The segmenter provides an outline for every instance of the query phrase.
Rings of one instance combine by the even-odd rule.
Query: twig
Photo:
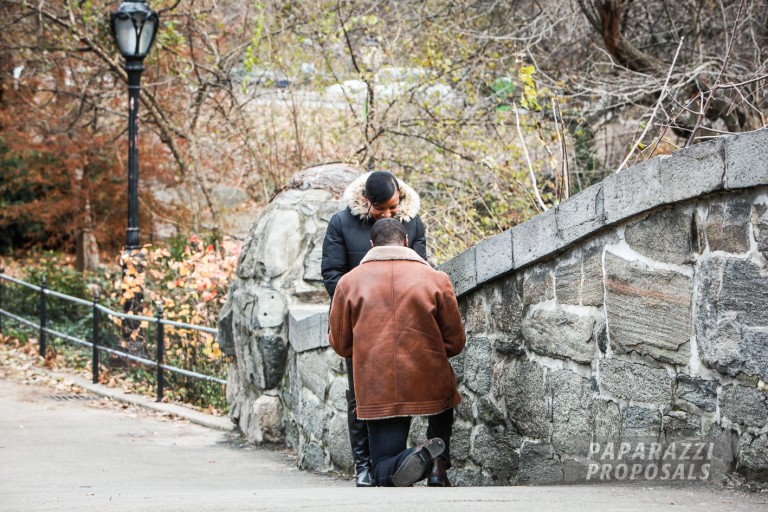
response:
[[[561,136],[561,130],[564,126],[561,113],[555,97],[553,97],[552,100],[554,120],[561,151],[561,164],[562,186],[563,190],[561,199],[566,199],[570,197],[570,184],[569,167],[567,153],[567,149],[564,131]]]
[[[664,85],[660,93],[659,98],[656,104],[649,120],[645,128],[640,136],[616,171],[616,173],[620,172],[627,163],[636,149],[642,141],[648,130],[652,124],[655,116],[665,96],[667,90],[667,86],[684,41],[684,37],[681,38],[671,65],[668,72]]]
[[[695,138],[696,134],[700,127],[703,119],[718,88],[722,76],[729,61],[731,52],[735,38],[736,33],[741,21],[741,15],[744,3],[744,0],[741,0],[739,6],[734,26],[723,63],[710,93],[704,105],[698,115],[696,123],[686,144],[685,147],[689,146]]]
[[[519,114],[517,109],[516,102],[513,102],[513,108],[515,115],[517,131],[521,142],[529,169],[529,173],[537,202],[540,209],[540,211],[546,211],[547,208],[543,201],[539,192],[537,182],[526,144],[521,129],[519,119]]]

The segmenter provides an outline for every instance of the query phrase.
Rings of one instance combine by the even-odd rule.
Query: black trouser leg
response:
[[[367,421],[370,438],[370,451],[373,470],[374,482],[376,486],[393,486],[392,478],[395,473],[402,465],[408,456],[413,452],[415,448],[406,448],[412,418],[408,416]],[[437,457],[444,458],[450,468],[450,459],[449,446],[454,418],[454,409],[449,409],[438,414],[428,417],[427,439],[440,438],[445,442],[445,451]]]
[[[349,386],[347,393],[348,417],[348,427],[353,458],[355,467],[356,483],[357,487],[367,487],[373,485],[371,471],[371,462],[368,431],[366,422],[358,419],[356,413],[356,401],[354,388],[352,360],[347,357],[346,361]]]
[[[371,458],[373,465],[374,482],[376,486],[393,486],[392,477],[407,457],[412,452],[413,448],[406,449],[408,436],[411,422],[411,416],[367,421],[370,437]]]
[[[443,440],[445,444],[445,450],[439,457],[444,458],[447,463],[447,468],[451,468],[450,447],[450,440],[452,433],[452,428],[454,421],[454,409],[452,408],[437,414],[428,417],[427,439],[431,439],[436,437]]]

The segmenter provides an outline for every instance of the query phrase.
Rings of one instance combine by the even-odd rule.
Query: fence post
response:
[[[164,363],[164,326],[162,322],[163,312],[163,308],[162,304],[158,304],[157,313],[157,394],[157,402],[161,402],[163,400],[164,386],[164,376],[162,366]]]
[[[99,354],[98,345],[100,342],[100,312],[98,308],[99,296],[98,290],[96,290],[94,294],[92,310],[93,317],[92,332],[92,382],[96,385],[98,383],[99,375]]]
[[[4,279],[0,277],[0,309],[4,308],[3,307],[3,297]],[[0,334],[2,334],[3,330],[3,321],[4,315],[0,314]],[[0,267],[0,274],[4,274],[4,268]]]
[[[46,277],[44,274],[41,279],[40,298],[39,309],[40,319],[39,342],[39,353],[45,361],[46,353],[46,331],[45,333],[47,316],[46,291]]]

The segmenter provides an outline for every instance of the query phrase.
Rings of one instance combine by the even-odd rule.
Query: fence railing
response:
[[[151,317],[115,311],[100,304],[97,292],[92,302],[46,288],[46,280],[43,276],[40,287],[4,274],[0,269],[0,333],[4,332],[4,316],[39,331],[39,353],[45,358],[47,347],[47,335],[80,345],[92,348],[92,375],[93,383],[99,383],[100,352],[104,352],[149,366],[156,368],[157,401],[162,401],[164,394],[164,370],[189,377],[227,385],[226,380],[165,364],[165,326],[211,334],[217,334],[217,329],[163,319],[163,306],[158,304],[156,317]],[[156,360],[150,359],[105,346],[101,342],[102,327],[101,322],[102,313],[124,320],[156,324]],[[57,331],[47,327],[47,300],[48,296],[59,298],[77,304],[90,307],[92,318],[91,341]],[[38,305],[39,323],[29,320],[4,309],[4,285],[5,281],[33,290],[39,294]]]

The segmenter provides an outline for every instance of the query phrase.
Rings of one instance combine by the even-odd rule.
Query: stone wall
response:
[[[323,359],[319,354],[328,352],[327,345],[325,328],[306,320],[306,311],[328,313],[328,299],[320,272],[321,249],[326,227],[331,216],[342,207],[340,199],[347,184],[360,174],[358,170],[342,163],[311,168],[296,174],[284,189],[273,199],[253,225],[243,247],[237,269],[237,274],[220,317],[218,339],[224,352],[235,358],[229,369],[227,393],[231,416],[248,440],[255,443],[286,441],[303,453],[312,453],[312,447],[297,435],[298,428],[309,436],[315,423],[310,413],[319,400],[325,401],[325,394],[311,398],[313,370],[306,370],[305,361],[320,359],[324,379],[332,380],[333,366],[330,356]],[[303,331],[293,325],[297,318],[305,329],[303,336],[295,337]],[[294,333],[293,343],[289,343],[289,331]],[[322,467],[312,461],[311,467]],[[303,372],[300,381],[296,372]]]
[[[468,337],[467,349],[452,361],[464,400],[458,408],[452,448],[455,463],[450,476],[463,486],[583,481],[590,465],[590,442],[603,439],[643,439],[661,442],[688,437],[719,439],[719,473],[737,471],[751,478],[768,478],[768,404],[764,387],[768,372],[768,162],[763,149],[768,143],[768,129],[716,140],[649,161],[612,176],[532,220],[486,240],[443,265],[457,292]],[[276,367],[285,368],[281,382],[260,392],[281,402],[284,439],[298,450],[303,467],[348,469],[351,462],[346,437],[343,367],[325,340],[327,306],[304,307],[290,311],[288,354]],[[413,441],[424,439],[424,420],[416,420],[412,432]]]

